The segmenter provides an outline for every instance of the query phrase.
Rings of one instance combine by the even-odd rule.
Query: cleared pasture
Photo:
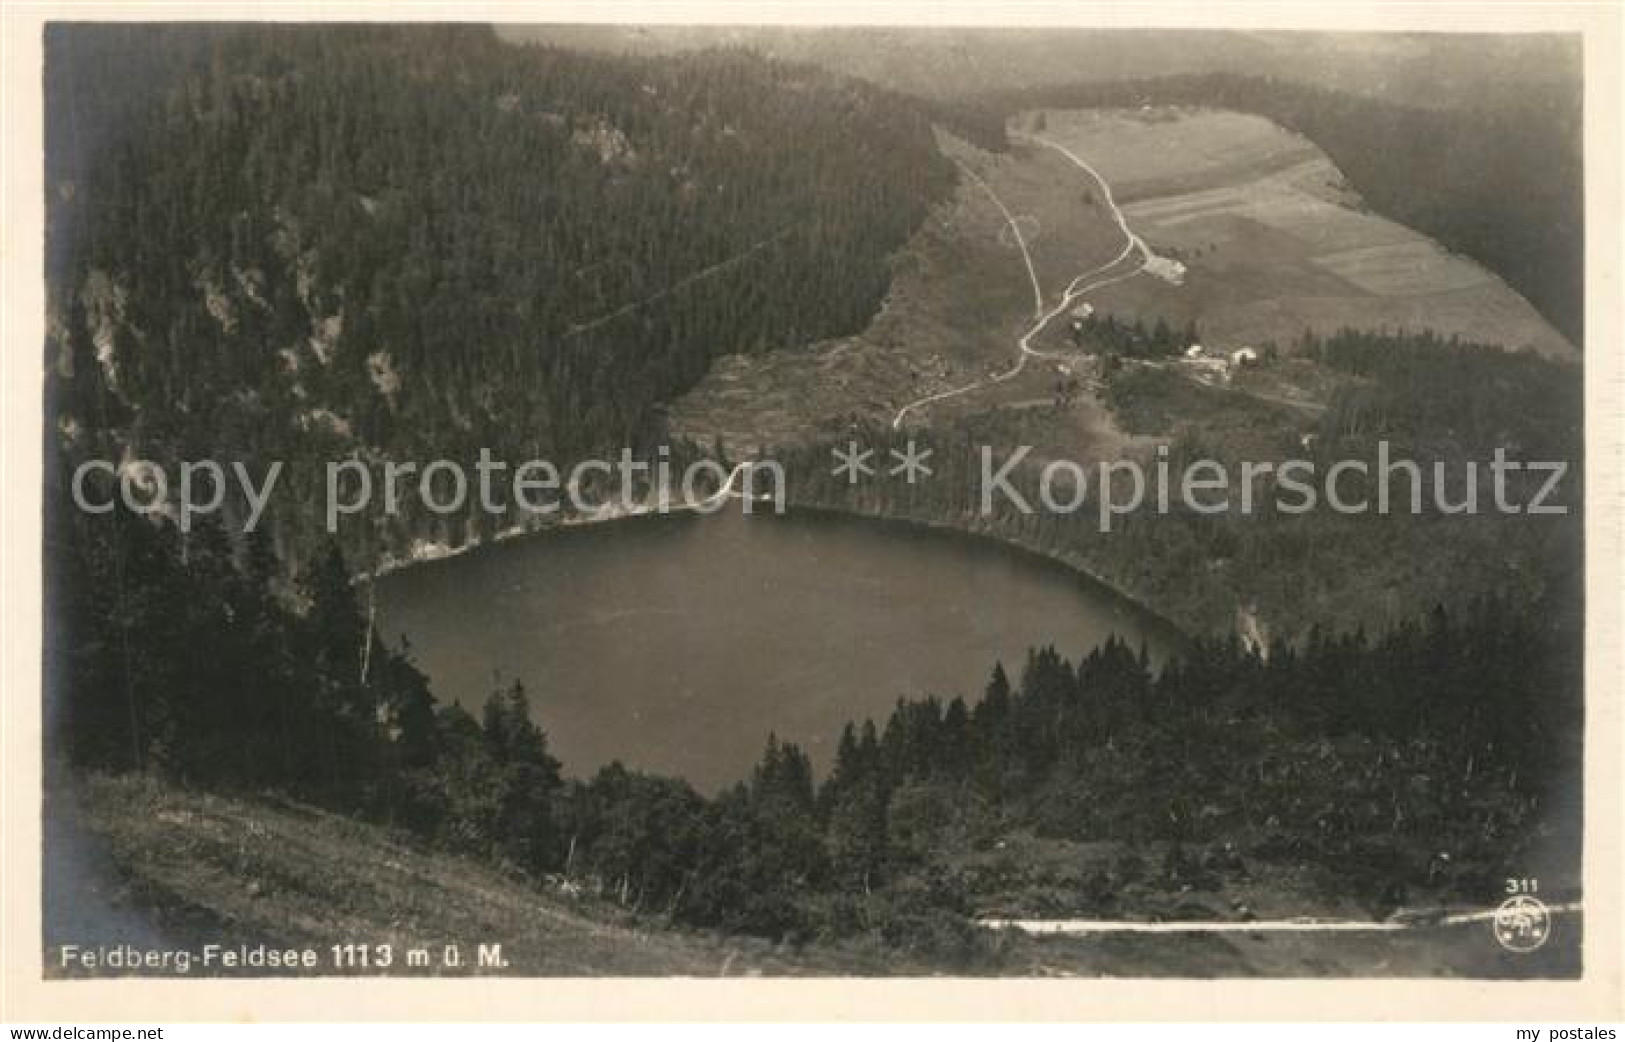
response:
[[[1548,355],[1577,358],[1577,351],[1519,295],[1487,269],[1402,225],[1368,212],[1334,166],[1310,142],[1256,116],[1188,108],[1134,111],[1045,112],[1022,120],[1092,163],[1114,186],[1130,222],[1152,248],[1187,265],[1186,283],[1177,290],[1155,280],[1135,279],[1101,290],[1096,308],[1125,317],[1197,323],[1206,339],[1221,347],[1265,341],[1287,344],[1307,329],[1328,334],[1342,327],[1378,330],[1427,329],[1514,349],[1529,347]]]
[[[1016,341],[1033,320],[1036,300],[1020,246],[1025,242],[1047,303],[1053,304],[1074,274],[1108,262],[1122,250],[1123,240],[1096,184],[1051,149],[1023,145],[1004,155],[986,153],[944,134],[940,147],[987,184],[963,175],[953,198],[938,208],[896,260],[893,285],[881,310],[867,328],[855,336],[816,343],[803,350],[720,358],[696,389],[674,403],[667,416],[671,433],[708,445],[717,437],[736,458],[762,447],[803,443],[851,428],[854,422],[887,423],[901,404],[960,387],[1009,369],[1016,362]],[[997,386],[1002,395],[969,394],[931,407],[925,414],[932,419],[986,409],[992,401],[1046,395],[1056,376],[1049,366],[1011,387]],[[1021,236],[1019,241],[988,189],[1004,204]]]
[[[1092,395],[1081,395],[1068,409],[1037,413],[1060,374],[1054,362],[1033,360],[1025,373],[1005,383],[986,382],[1016,363],[1016,342],[1032,321],[1036,302],[1020,246],[1027,248],[1047,306],[1053,306],[1072,277],[1114,259],[1125,246],[1098,182],[1036,136],[1061,145],[1102,173],[1131,226],[1154,251],[1186,266],[1179,285],[1143,273],[1091,292],[1086,300],[1099,313],[1182,328],[1194,321],[1205,344],[1218,350],[1273,342],[1286,348],[1306,330],[1422,330],[1577,360],[1578,352],[1496,275],[1407,227],[1367,211],[1336,168],[1312,143],[1258,117],[1230,112],[1166,108],[1135,111],[1049,111],[1017,118],[1015,146],[1006,154],[985,153],[943,133],[940,147],[976,176],[962,176],[954,197],[936,210],[896,260],[892,291],[868,328],[853,336],[760,356],[729,355],[669,411],[671,433],[709,445],[719,437],[736,458],[767,446],[805,444],[865,423],[887,423],[901,405],[978,383],[980,388],[921,407],[910,419],[935,424],[1001,407],[1050,416],[1060,438],[1120,448],[1129,441]],[[1045,353],[1070,354],[1063,318],[1033,341]]]

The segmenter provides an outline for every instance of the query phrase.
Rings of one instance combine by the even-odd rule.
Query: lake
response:
[[[771,732],[802,745],[820,768],[827,767],[845,721],[873,717],[879,725],[900,696],[979,697],[996,660],[1016,679],[1029,646],[1052,643],[1074,659],[1115,633],[1161,660],[1178,638],[1168,627],[1116,595],[1055,563],[975,537],[904,524],[806,513],[748,516],[732,506],[709,517],[689,514],[642,517],[535,534],[387,575],[377,582],[379,633],[393,646],[405,634],[439,698],[456,700],[476,715],[498,677],[525,681],[535,715],[567,773],[582,776],[617,758],[629,767],[683,777],[705,792],[746,777]]]

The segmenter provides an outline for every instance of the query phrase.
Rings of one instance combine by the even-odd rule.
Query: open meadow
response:
[[[1214,345],[1231,349],[1270,340],[1285,346],[1307,329],[1325,335],[1346,328],[1374,331],[1421,330],[1514,349],[1528,347],[1550,356],[1576,358],[1576,350],[1525,301],[1493,273],[1406,227],[1368,211],[1337,169],[1314,144],[1257,116],[1206,110],[1159,109],[1140,112],[1096,111],[1048,112],[1027,119],[1043,123],[1043,136],[1086,157],[1113,184],[1131,225],[1158,253],[1176,258],[1188,269],[1177,293],[1155,280],[1133,279],[1101,289],[1095,307],[1122,317],[1162,318],[1178,328],[1193,320]]]
[[[1068,395],[1064,407],[1052,408],[1058,383],[1077,379],[1085,391],[1099,390],[1098,361],[1067,334],[1072,320],[1087,314],[1196,333],[1213,355],[1272,344],[1288,352],[1305,332],[1421,330],[1570,360],[1578,352],[1495,274],[1400,224],[1369,212],[1318,147],[1262,118],[1232,112],[1160,108],[1140,111],[1046,111],[1017,117],[1008,153],[988,153],[939,132],[939,144],[961,172],[957,188],[894,260],[893,286],[880,313],[861,334],[764,356],[726,355],[667,413],[671,433],[709,446],[720,440],[731,455],[828,440],[865,424],[932,424],[993,409],[1046,410],[1023,427],[1042,449],[1105,459],[1136,444],[1090,394]],[[1325,403],[1310,382],[1286,387],[1286,396],[1312,413]],[[1071,288],[1080,290],[1069,307],[1043,322]]]

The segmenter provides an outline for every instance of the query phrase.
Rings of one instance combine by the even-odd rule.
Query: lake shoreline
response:
[[[789,501],[783,513],[740,511],[748,516],[775,519],[798,516],[867,522],[971,539],[1049,566],[1056,566],[1143,617],[1162,630],[1175,646],[1187,647],[1204,633],[1178,622],[1145,597],[1134,594],[1092,569],[1078,555],[1063,555],[995,529],[973,527],[945,519],[931,519],[822,503]],[[471,540],[455,545],[419,541],[405,557],[387,555],[372,569],[353,577],[357,586],[389,576],[488,551],[517,540],[650,519],[683,516],[706,517],[722,512],[718,510],[703,511],[687,503],[662,509],[653,505],[574,516],[535,525],[516,524],[497,531],[490,538]]]
[[[538,693],[539,720],[569,769],[585,774],[617,759],[651,773],[681,777],[700,787],[731,784],[754,766],[744,755],[774,734],[805,749],[820,768],[827,767],[843,725],[887,717],[899,698],[977,699],[997,662],[1015,678],[1033,653],[1048,649],[1077,661],[1111,645],[1144,656],[1155,672],[1191,653],[1183,633],[1108,587],[1022,547],[937,526],[814,509],[754,504],[751,511],[629,513],[620,527],[598,522],[553,527],[554,539],[510,539],[468,549],[456,567],[399,569],[360,597],[376,606],[376,628],[387,644],[402,639],[435,691],[474,712],[494,688],[493,676],[512,677]]]
[[[995,546],[1024,558],[1059,567],[1163,628],[1176,644],[1187,646],[1198,636],[1140,596],[1136,596],[1093,570],[1075,556],[1064,556],[992,529],[970,527],[944,519],[929,519],[883,512],[869,512],[852,508],[811,503],[791,503],[789,512],[834,518],[858,520],[887,525],[898,525],[930,532],[966,538]]]

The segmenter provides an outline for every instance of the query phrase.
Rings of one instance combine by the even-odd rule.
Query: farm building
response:
[[[1172,258],[1153,254],[1146,258],[1141,269],[1146,273],[1174,285],[1182,285],[1187,270],[1184,264]]]

